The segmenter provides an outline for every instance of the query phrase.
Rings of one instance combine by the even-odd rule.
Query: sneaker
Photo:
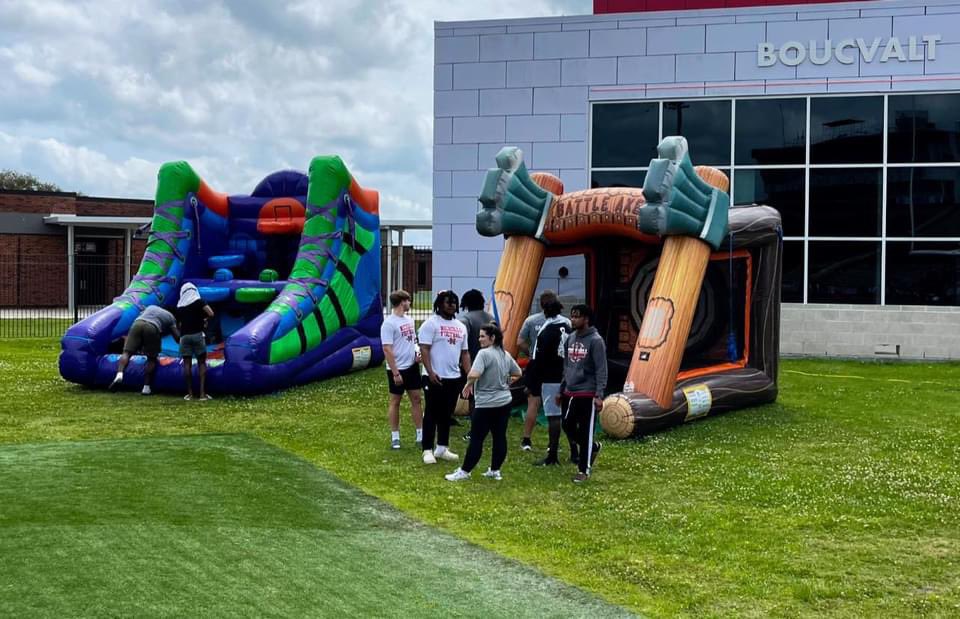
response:
[[[108,387],[109,391],[114,392],[118,390],[122,386],[123,378],[122,374],[117,374],[113,380]]]
[[[141,395],[148,396],[152,394],[152,391],[150,386],[148,385],[144,385],[141,391]]]
[[[186,394],[183,399],[186,401],[190,401],[194,399],[194,396],[191,394]]]
[[[500,470],[493,470],[488,468],[488,470],[482,474],[484,477],[492,479],[498,481],[502,481],[502,476]]]
[[[470,478],[471,474],[465,471],[460,468],[458,468],[450,474],[445,475],[445,479],[452,482],[465,480]]]
[[[399,439],[392,439],[391,442],[391,449],[395,450],[399,450],[401,448],[400,441]]]
[[[572,481],[575,483],[582,483],[588,480],[589,478],[588,474],[581,472],[574,476],[574,477]]]
[[[209,394],[205,394],[205,395],[199,397],[198,399],[202,401],[208,401],[213,399]]]
[[[599,454],[602,448],[602,443],[596,441],[594,444],[590,462],[591,467],[592,467],[597,458],[598,454]]]
[[[444,449],[446,450],[436,452],[435,454],[436,458],[443,460],[450,461],[459,461],[459,456],[455,453],[448,449]]]
[[[469,442],[471,439],[471,435],[468,431],[468,433],[464,434],[462,438],[465,442]]]
[[[430,450],[424,450],[423,452],[422,459],[424,464],[436,464],[437,462],[433,452]]]
[[[546,466],[559,465],[560,463],[557,457],[548,455],[547,457],[542,460],[536,462],[534,466]]]
[[[531,439],[528,437],[523,437],[521,443],[521,450],[526,451],[532,451],[532,446]]]

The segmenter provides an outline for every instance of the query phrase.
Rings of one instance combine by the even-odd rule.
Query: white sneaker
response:
[[[147,396],[152,394],[152,391],[150,386],[148,385],[144,385],[141,392],[141,395]]]
[[[502,481],[502,476],[500,470],[492,470],[488,468],[488,470],[482,474],[484,477],[492,479],[498,481]]]
[[[424,464],[436,464],[437,462],[436,458],[431,450],[424,450],[422,458]]]
[[[471,474],[465,471],[458,467],[453,473],[444,476],[446,480],[455,482],[465,480],[470,478]]]
[[[455,453],[447,449],[441,450],[443,451],[438,450],[435,454],[438,459],[449,461],[459,461],[459,456]]]

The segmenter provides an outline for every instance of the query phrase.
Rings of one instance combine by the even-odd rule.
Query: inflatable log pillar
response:
[[[555,194],[563,194],[563,183],[554,176],[547,174],[529,175],[522,159],[522,151],[516,147],[504,147],[496,156],[497,168],[488,170],[480,198],[481,208],[476,217],[477,230],[483,236],[505,235],[506,239],[494,286],[495,309],[503,334],[503,347],[513,355],[517,355],[517,341],[520,329],[531,305],[545,256],[544,228]]]
[[[677,377],[710,253],[718,248],[727,232],[729,197],[725,192],[704,182],[691,165],[686,139],[681,136],[669,136],[658,145],[659,158],[652,160],[644,182],[643,193],[646,203],[639,211],[640,227],[643,232],[666,237],[659,264],[628,371],[624,391],[642,393],[665,409],[669,407],[673,398]],[[711,179],[718,183],[723,174],[711,175]]]

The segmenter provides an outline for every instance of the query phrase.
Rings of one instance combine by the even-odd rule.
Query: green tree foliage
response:
[[[0,190],[52,191],[60,191],[60,189],[56,184],[42,181],[32,174],[6,169],[0,170]]]

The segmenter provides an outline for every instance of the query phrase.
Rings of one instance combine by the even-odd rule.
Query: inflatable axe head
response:
[[[693,168],[689,157],[687,141],[683,136],[671,136],[663,139],[658,146],[659,158],[652,160],[643,185],[643,193],[647,203],[640,208],[639,227],[642,232],[659,236],[680,235],[698,237],[717,251],[728,229],[729,195],[711,186],[702,180]]]
[[[543,241],[543,228],[554,195],[540,187],[530,178],[522,158],[522,151],[516,147],[504,147],[496,156],[497,167],[488,170],[479,200],[481,207],[476,216],[476,226],[478,233],[484,236],[508,236],[517,235],[530,236]]]

